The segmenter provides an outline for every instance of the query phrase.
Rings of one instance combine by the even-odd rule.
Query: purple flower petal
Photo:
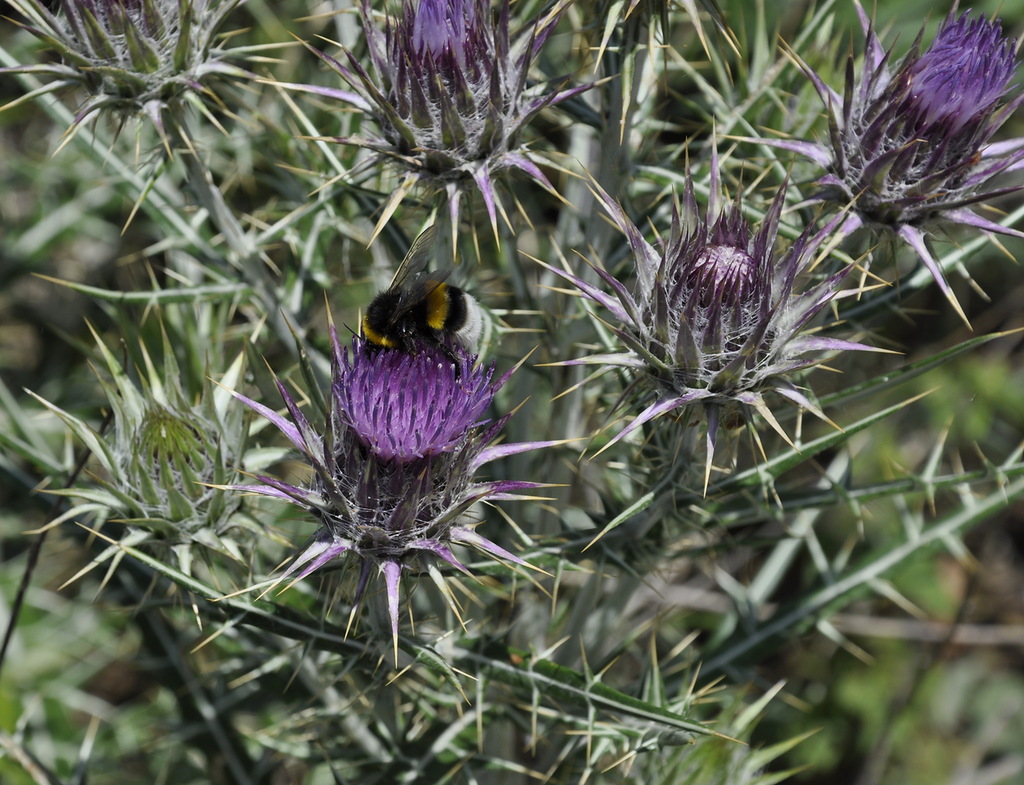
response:
[[[915,227],[904,225],[898,230],[898,234],[911,246],[925,265],[947,299],[953,306],[965,322],[966,318],[939,265],[927,247],[923,232]]]
[[[648,406],[610,440],[609,446],[627,437],[647,422],[661,415],[709,395],[703,391],[693,391],[688,394],[656,401]]]
[[[372,105],[358,93],[324,86],[284,82],[272,82],[275,86],[287,89],[315,94],[328,98],[351,104],[357,108],[367,112],[372,111]]]
[[[1024,239],[1024,232],[1011,227],[1007,227],[988,220],[970,210],[964,209],[959,209],[946,212],[944,216],[948,221],[973,227],[988,232],[992,232]]]
[[[855,342],[821,336],[805,335],[794,338],[790,343],[791,353],[797,355],[812,351],[817,352],[840,351],[880,351],[875,347]]]
[[[440,558],[466,575],[470,575],[469,570],[456,558],[451,550],[445,545],[435,540],[422,539],[410,541],[410,549],[425,551],[432,553]]]

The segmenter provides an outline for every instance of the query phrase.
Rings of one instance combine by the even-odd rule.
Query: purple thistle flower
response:
[[[424,458],[434,458],[461,447],[471,429],[480,424],[493,395],[489,374],[472,372],[472,357],[462,354],[458,368],[449,362],[439,362],[438,355],[431,352],[412,355],[398,351],[380,351],[366,360],[358,354],[341,356],[342,367],[334,383],[334,393],[350,427],[368,450],[381,460],[405,463]],[[422,383],[424,379],[431,379],[431,384]]]
[[[470,508],[481,500],[516,498],[515,491],[538,487],[539,483],[508,481],[477,482],[473,476],[480,467],[497,458],[553,444],[542,442],[491,445],[508,417],[490,423],[484,413],[509,374],[493,380],[493,367],[474,366],[474,358],[456,345],[457,366],[441,351],[428,346],[416,354],[372,348],[363,338],[354,337],[350,349],[342,346],[332,325],[332,381],[327,426],[322,432],[311,425],[281,382],[276,383],[288,411],[288,418],[236,392],[235,397],[272,422],[304,456],[314,472],[309,487],[298,487],[272,477],[257,477],[260,484],[233,486],[235,490],[281,498],[305,508],[322,524],[279,581],[297,572],[297,581],[346,553],[362,563],[354,601],[357,606],[374,571],[383,574],[393,636],[397,647],[399,589],[403,571],[424,567],[448,596],[436,567],[437,559],[467,573],[451,549],[455,545],[467,545],[514,564],[527,565],[523,560],[475,532],[467,521]]]
[[[251,74],[227,62],[231,52],[214,46],[214,39],[228,15],[245,0],[63,0],[59,14],[50,13],[44,0],[11,0],[11,5],[28,20],[23,26],[60,55],[62,62],[19,66],[0,70],[45,75],[55,79],[41,92],[50,92],[73,86],[83,87],[89,96],[74,117],[76,126],[101,110],[148,115],[162,133],[165,126],[165,112],[190,92],[202,93],[211,77],[243,78]]]
[[[414,15],[411,38],[411,44],[420,55],[437,60],[445,56],[447,50],[457,61],[460,68],[464,69],[469,65],[466,54],[467,21],[469,31],[477,30],[476,14],[478,9],[475,5],[449,0],[422,0]]]
[[[528,31],[513,41],[509,31],[509,0],[502,0],[496,20],[488,0],[404,0],[397,18],[388,18],[381,29],[374,20],[369,0],[363,0],[361,10],[371,65],[370,72],[348,51],[347,66],[315,48],[310,49],[344,79],[353,91],[294,84],[290,87],[345,101],[365,111],[380,128],[380,137],[335,139],[338,143],[353,144],[375,151],[379,158],[394,161],[407,175],[393,194],[377,231],[416,183],[423,183],[431,191],[447,193],[452,224],[457,228],[461,196],[475,187],[482,195],[492,226],[496,224],[500,201],[493,182],[495,176],[511,169],[520,170],[549,190],[552,186],[519,138],[524,127],[537,113],[588,88],[544,90],[543,85],[527,88],[527,78],[532,62],[560,19],[564,5],[537,20]]]
[[[813,318],[840,293],[838,288],[852,266],[804,291],[797,291],[797,280],[837,222],[814,234],[806,230],[780,257],[776,252],[776,237],[786,189],[779,190],[760,226],[753,230],[743,217],[740,204],[721,205],[717,155],[713,155],[710,198],[705,215],[699,210],[688,174],[681,205],[676,205],[668,238],[659,249],[649,244],[617,203],[599,187],[594,191],[615,223],[628,238],[636,265],[634,293],[602,269],[595,270],[612,291],[611,295],[568,272],[553,270],[576,286],[585,297],[602,305],[622,324],[612,329],[626,347],[625,352],[590,356],[570,363],[612,365],[634,369],[637,380],[618,403],[621,408],[632,389],[642,389],[640,414],[611,440],[613,444],[656,417],[699,404],[707,420],[705,488],[709,479],[719,423],[735,428],[756,410],[785,437],[763,398],[770,390],[825,419],[817,407],[792,381],[792,374],[816,364],[813,353],[847,349],[866,350],[869,346],[806,333]]]
[[[757,140],[802,154],[826,169],[817,198],[852,207],[839,232],[847,236],[864,225],[890,230],[914,249],[957,312],[964,315],[926,241],[926,233],[933,225],[960,224],[1016,237],[1024,234],[981,217],[970,206],[1018,189],[1022,186],[996,187],[991,183],[997,176],[1024,168],[1024,137],[992,144],[991,138],[1024,99],[1024,94],[1005,101],[1016,67],[1016,42],[1003,37],[1000,22],[971,17],[970,10],[957,17],[955,4],[931,44],[922,54],[919,36],[911,52],[893,67],[860,3],[854,0],[866,37],[865,60],[858,74],[851,57],[847,65],[845,95],[839,95],[805,64],[804,69],[829,111],[829,145],[789,140]]]

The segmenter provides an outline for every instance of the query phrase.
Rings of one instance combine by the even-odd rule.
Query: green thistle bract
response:
[[[584,296],[604,306],[622,325],[613,329],[628,349],[624,353],[596,355],[569,363],[618,365],[636,370],[643,408],[633,421],[615,436],[614,443],[658,416],[700,404],[707,422],[707,477],[711,466],[719,423],[735,424],[748,418],[753,409],[777,427],[763,396],[772,391],[823,418],[819,410],[793,382],[792,374],[815,364],[814,352],[870,348],[860,344],[804,333],[816,315],[837,296],[850,267],[801,293],[797,281],[836,223],[814,234],[806,230],[783,254],[777,255],[775,245],[786,188],[779,190],[760,226],[753,231],[741,214],[741,205],[721,205],[717,157],[713,155],[711,193],[706,213],[700,212],[689,175],[680,206],[675,209],[669,235],[660,250],[649,244],[617,203],[600,188],[596,193],[616,225],[627,236],[635,262],[636,286],[633,294],[603,269],[597,272],[614,293],[608,294],[571,273],[554,270],[577,287]]]
[[[272,477],[260,476],[258,485],[238,486],[237,490],[284,499],[307,509],[322,525],[279,581],[298,571],[299,580],[346,553],[362,563],[354,602],[357,606],[375,569],[384,576],[392,632],[397,642],[401,574],[408,569],[426,569],[450,602],[454,602],[436,566],[438,559],[466,573],[452,550],[453,545],[467,545],[506,561],[524,565],[521,559],[475,532],[466,522],[470,507],[485,499],[514,498],[513,491],[536,487],[537,483],[508,481],[478,482],[472,477],[481,466],[500,457],[549,445],[548,441],[492,445],[508,416],[489,423],[483,415],[509,374],[493,381],[493,368],[480,367],[460,346],[451,347],[458,359],[457,368],[445,353],[428,346],[416,354],[376,349],[357,336],[349,349],[341,345],[332,326],[332,382],[327,426],[322,432],[312,427],[282,383],[277,384],[290,419],[240,394],[234,396],[275,425],[309,463],[314,473],[310,487],[298,487]]]
[[[212,76],[240,78],[249,75],[244,70],[227,62],[230,52],[216,48],[213,41],[226,16],[245,0],[64,0],[59,14],[52,14],[41,0],[11,0],[11,5],[29,21],[23,26],[60,55],[61,63],[20,66],[1,70],[39,74],[54,78],[46,92],[74,86],[84,88],[89,95],[76,114],[75,125],[103,110],[131,115],[146,114],[163,132],[166,110],[189,92],[201,92]]]
[[[893,67],[860,3],[856,5],[866,37],[866,53],[859,72],[851,56],[847,66],[845,94],[839,95],[805,64],[804,69],[829,111],[830,131],[828,145],[788,140],[758,140],[802,154],[828,171],[819,181],[818,198],[851,208],[839,231],[845,236],[864,226],[890,230],[917,253],[950,302],[962,313],[926,241],[926,232],[935,225],[959,224],[1017,237],[1024,234],[981,217],[970,206],[1016,190],[1021,186],[994,187],[995,177],[1024,168],[1024,137],[993,143],[989,140],[1024,100],[1024,94],[1005,100],[1016,69],[1016,42],[1003,36],[999,22],[950,11],[929,48],[920,52],[920,35],[911,52]]]
[[[509,3],[501,1],[496,20],[487,0],[404,0],[398,18],[388,18],[382,29],[376,23],[368,0],[360,6],[371,64],[370,72],[348,51],[349,67],[316,49],[312,50],[350,85],[355,92],[308,85],[287,85],[350,103],[365,111],[377,123],[382,136],[369,138],[335,138],[337,142],[363,146],[397,163],[408,177],[392,199],[400,199],[415,181],[447,194],[453,225],[457,227],[461,194],[474,187],[481,193],[493,226],[500,205],[493,181],[495,174],[517,168],[550,190],[550,183],[519,138],[522,128],[540,111],[585,90],[587,86],[546,91],[542,85],[527,88],[527,76],[533,60],[553,30],[564,9],[560,7],[536,21],[529,30],[513,41],[509,32]]]

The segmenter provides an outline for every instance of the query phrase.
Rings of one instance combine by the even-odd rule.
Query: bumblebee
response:
[[[362,332],[367,341],[380,348],[396,349],[414,354],[426,346],[437,348],[455,363],[456,358],[449,345],[454,341],[473,353],[477,351],[483,325],[483,315],[477,301],[464,290],[446,282],[451,271],[427,271],[427,267],[434,242],[435,230],[432,225],[417,237],[387,289],[377,294],[370,303],[362,320]]]

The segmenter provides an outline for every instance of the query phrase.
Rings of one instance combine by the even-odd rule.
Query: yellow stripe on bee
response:
[[[438,330],[443,329],[449,312],[449,300],[447,290],[447,285],[444,283],[440,283],[426,296],[426,323],[431,329]]]
[[[372,343],[387,348],[397,348],[398,344],[396,342],[376,331],[371,327],[365,316],[362,322],[362,331],[365,338]]]

